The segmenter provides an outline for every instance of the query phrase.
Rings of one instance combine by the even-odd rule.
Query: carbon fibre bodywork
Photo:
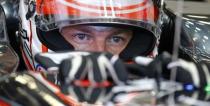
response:
[[[201,60],[210,61],[210,47],[210,16],[208,15],[201,15],[189,14],[185,14],[183,19],[182,28],[181,42],[180,49],[184,51],[190,55],[193,58],[198,61],[203,61]]]

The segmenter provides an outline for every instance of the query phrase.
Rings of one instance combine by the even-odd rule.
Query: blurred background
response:
[[[184,11],[183,11],[184,13],[197,14],[210,15],[210,0],[184,0]],[[177,9],[177,1],[179,0],[165,0],[168,8],[173,9],[171,10],[176,11]]]

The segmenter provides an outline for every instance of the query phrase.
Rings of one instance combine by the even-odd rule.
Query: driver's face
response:
[[[79,25],[77,26],[65,27],[61,29],[61,33],[64,38],[75,48],[75,50],[89,51],[102,52],[109,52],[113,54],[120,54],[127,45],[131,39],[133,34],[131,30],[124,29],[113,27],[97,26]]]

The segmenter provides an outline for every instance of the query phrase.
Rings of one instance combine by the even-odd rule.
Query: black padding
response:
[[[39,55],[41,54],[36,54],[35,56],[35,60],[40,64],[46,69],[48,69],[52,67],[58,67],[58,63],[57,65],[50,57]]]
[[[77,86],[73,86],[73,90],[75,94],[76,97],[77,95],[78,100],[81,102],[87,101],[84,93],[84,89],[82,89],[82,88]]]
[[[165,10],[163,10],[166,16],[165,18],[164,16],[162,27],[162,32],[161,34],[159,47],[158,52],[160,54],[165,51],[169,52],[171,55],[172,53],[174,41],[172,40],[174,40],[175,26],[175,21],[176,17],[174,13],[173,13],[169,10],[165,8],[163,9]]]
[[[127,82],[128,78],[128,74],[125,66],[123,61],[119,59],[113,64],[113,66],[114,68],[117,74],[116,74],[118,79],[123,82]]]
[[[74,48],[71,44],[67,42],[59,32],[58,29],[56,29],[51,31],[47,31],[49,32],[42,31],[37,28],[37,33],[38,37],[43,44],[50,49],[54,51],[61,51],[70,50],[74,50]]]
[[[156,38],[154,34],[148,31],[144,30],[139,30],[135,29],[134,32],[133,38],[131,40],[128,45],[125,49],[120,55],[121,58],[127,60],[132,59],[133,57],[141,55],[141,56],[145,56],[149,54],[154,49],[156,42]]]
[[[71,61],[73,60],[70,59],[66,59],[62,61],[59,67],[59,77],[61,84],[65,84],[65,78],[67,78],[69,74],[71,69],[72,69],[72,65],[73,65]]]
[[[101,65],[102,63],[98,61],[98,59],[100,55],[101,54],[97,54],[96,52],[96,55],[92,55],[88,56],[89,58],[90,61],[91,59],[93,66],[92,65],[93,73],[93,77],[94,81],[99,82],[103,82],[104,80],[103,81],[103,76],[101,72],[102,71],[101,68],[103,67],[100,67],[100,63]]]
[[[206,74],[204,69],[203,69],[202,65],[205,65],[206,66],[208,70],[205,71],[209,71],[209,63],[205,61],[200,61],[202,62],[196,63],[197,71],[198,69],[198,75],[200,79],[199,78],[200,82],[200,87],[203,88],[206,86],[207,86],[208,82],[209,79],[207,78],[205,74]]]
[[[194,73],[190,73],[192,72],[186,70],[181,67],[177,67],[177,70],[176,81],[180,82],[184,84],[195,84],[193,83],[193,79],[192,75]]]
[[[77,70],[76,75],[75,73],[75,78],[76,80],[80,80],[85,79],[83,77],[85,76],[83,76],[85,72],[86,76],[88,72],[87,71],[87,67],[86,69],[88,62],[88,58],[84,56],[81,56],[82,60],[81,59],[81,64],[80,64],[78,69]],[[70,61],[72,64],[73,65],[79,64],[78,63]]]

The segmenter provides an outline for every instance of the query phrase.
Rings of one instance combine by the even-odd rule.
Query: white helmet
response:
[[[160,28],[160,12],[158,6],[155,1],[151,0],[31,0],[27,2],[29,0],[21,0],[20,3],[19,12],[21,20],[21,48],[23,56],[28,68],[33,70],[37,70],[41,67],[34,60],[34,55],[41,52],[58,51],[70,50],[74,50],[74,47],[63,38],[60,34],[58,29],[60,26],[87,25],[114,26],[132,29],[134,36],[130,41],[125,49],[119,54],[122,59],[128,60],[135,56],[141,55],[144,56],[153,56],[157,55],[157,46],[161,31]]]

